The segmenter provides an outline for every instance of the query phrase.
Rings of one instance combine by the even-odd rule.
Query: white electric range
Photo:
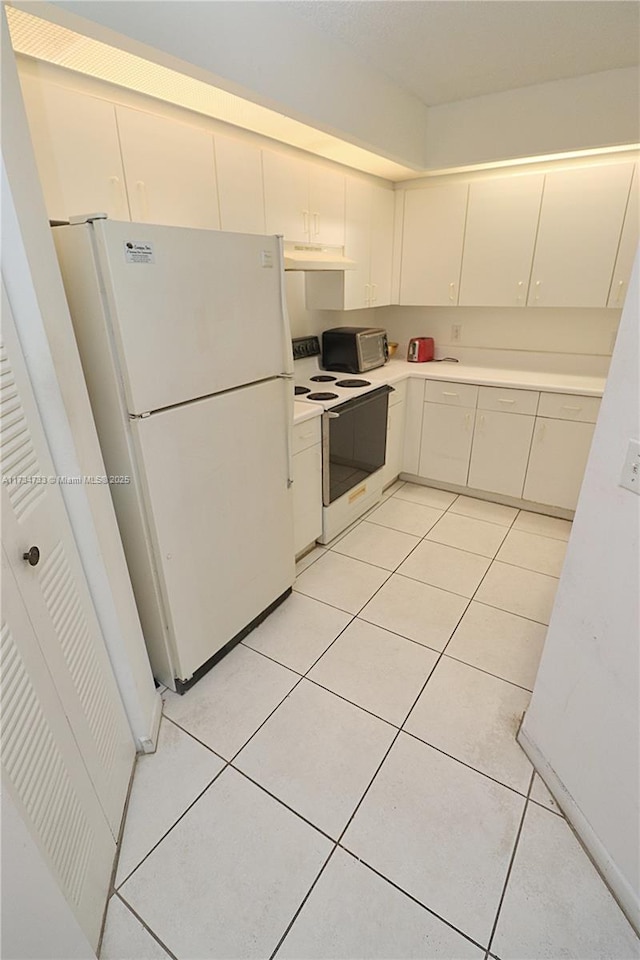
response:
[[[326,543],[332,540],[380,499],[382,492],[382,468],[385,462],[387,430],[388,400],[392,387],[369,381],[365,375],[335,372],[323,370],[320,363],[321,352],[318,337],[296,338],[293,342],[295,399],[322,407],[323,532],[319,542]]]

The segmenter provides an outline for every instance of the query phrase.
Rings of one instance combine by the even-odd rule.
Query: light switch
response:
[[[620,480],[619,485],[637,494],[640,494],[640,441],[631,439],[628,445],[627,453]]]

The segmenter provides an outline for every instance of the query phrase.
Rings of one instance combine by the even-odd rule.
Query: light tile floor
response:
[[[397,483],[368,515],[326,548],[316,548],[298,564],[295,592],[275,613],[182,698],[167,691],[157,754],[139,759],[102,946],[102,960],[273,958],[331,960],[499,958],[503,960],[631,960],[640,956],[638,940],[514,738],[533,685],[570,530],[570,523],[411,484]]]

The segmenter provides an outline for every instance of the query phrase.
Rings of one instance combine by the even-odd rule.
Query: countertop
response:
[[[483,367],[447,362],[410,363],[402,360],[390,360],[387,364],[366,373],[366,378],[372,382],[394,384],[410,377],[414,378],[479,384],[492,386],[599,397],[603,394],[606,379],[602,377],[512,369]],[[294,401],[294,424],[322,415],[322,409],[312,404]]]
[[[401,360],[390,360],[385,366],[369,371],[366,375],[372,382],[393,383],[409,377],[436,380],[473,383],[485,385],[601,397],[603,393],[606,380],[602,377],[512,369],[471,366],[460,363],[442,362],[412,363]]]

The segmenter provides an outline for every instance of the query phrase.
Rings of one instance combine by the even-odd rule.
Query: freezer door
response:
[[[112,324],[129,413],[141,414],[273,376],[286,371],[291,341],[283,305],[280,247],[278,238],[104,220],[96,220],[92,226],[96,253]]]
[[[164,601],[179,665],[179,679],[185,680],[294,583],[292,489],[288,489],[287,398],[291,384],[282,380],[272,380],[201,400],[135,421],[133,431],[142,472],[149,522]]]

